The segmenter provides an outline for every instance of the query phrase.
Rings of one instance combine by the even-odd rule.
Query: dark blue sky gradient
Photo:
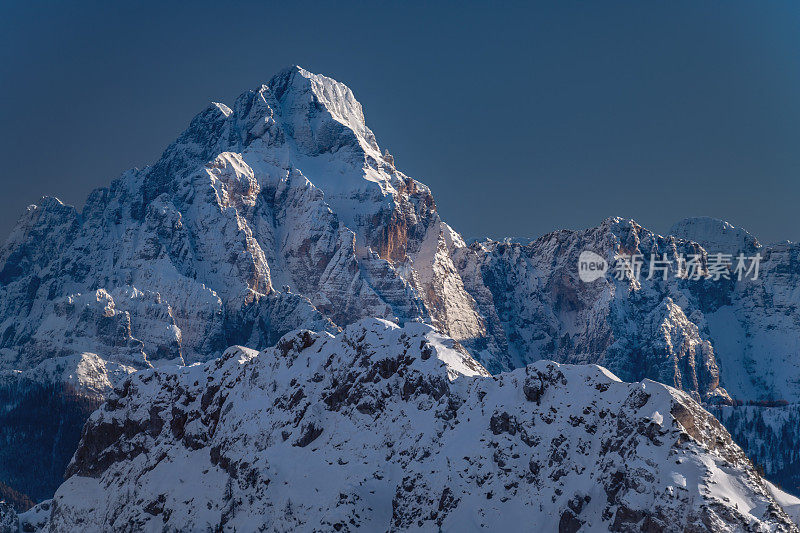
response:
[[[765,241],[800,238],[797,219],[800,190],[800,4],[793,2],[569,2],[497,4],[467,2],[427,3],[230,3],[4,2],[0,4],[0,241],[26,206],[47,194],[80,206],[91,188],[105,185],[128,167],[149,165],[210,100],[231,103],[237,94],[264,81],[283,66],[296,63],[349,84],[364,106],[368,124],[402,170],[432,187],[443,218],[467,237],[535,237],[554,229],[590,227],[611,215],[631,217],[655,231],[665,232],[675,220],[694,215],[718,216],[748,229]]]

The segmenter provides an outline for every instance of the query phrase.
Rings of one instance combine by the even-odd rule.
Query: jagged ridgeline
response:
[[[362,319],[335,336],[305,331],[291,333],[264,353],[234,346],[219,359],[201,366],[139,371],[124,382],[89,420],[65,481],[47,507],[45,525],[54,530],[287,531],[520,530],[521,523],[541,531],[745,531],[798,531],[780,504],[792,500],[762,479],[722,426],[686,394],[656,382],[623,383],[602,367],[591,365],[560,365],[545,360],[492,378],[459,344],[422,324],[397,325],[376,319]],[[28,525],[43,514],[38,507],[21,518]]]
[[[790,244],[764,246],[744,231],[710,218],[680,222],[667,237],[656,235],[631,221],[611,217],[590,230],[556,232],[527,243],[484,241],[469,245],[439,217],[430,189],[397,169],[393,157],[379,147],[351,90],[337,81],[294,67],[279,73],[266,84],[241,95],[230,107],[215,103],[202,112],[152,166],[126,172],[106,188],[92,192],[81,213],[52,197],[30,206],[0,251],[0,364],[5,390],[25,393],[3,395],[5,413],[25,413],[28,399],[55,394],[58,424],[43,424],[34,439],[23,416],[6,416],[1,429],[8,443],[27,443],[1,460],[0,480],[39,500],[59,484],[86,413],[128,374],[153,367],[170,367],[215,359],[233,344],[260,350],[273,345],[287,332],[300,328],[333,334],[367,316],[399,323],[425,322],[464,346],[481,365],[494,375],[543,359],[604,365],[625,381],[653,378],[710,404],[781,400],[794,405],[800,397],[800,364],[798,359],[800,247]],[[675,254],[758,252],[764,257],[758,280],[617,280],[612,275],[587,284],[578,279],[576,264],[583,250],[591,250],[610,261],[617,253]],[[797,490],[800,480],[787,474],[785,462],[759,463],[789,490]],[[39,462],[52,479],[26,473],[26,465]],[[87,401],[57,400],[59,393]],[[773,416],[777,424],[792,417]]]

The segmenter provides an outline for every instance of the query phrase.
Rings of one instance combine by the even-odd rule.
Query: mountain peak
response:
[[[724,220],[706,216],[686,218],[674,224],[668,233],[679,238],[696,242],[702,246],[710,253],[725,253],[734,255],[740,252],[751,252],[762,246],[757,239],[744,229],[736,226]]]
[[[352,131],[362,148],[368,152],[378,152],[376,157],[380,158],[380,151],[374,135],[366,125],[362,107],[348,86],[332,78],[311,72],[297,65],[293,65],[278,72],[261,90],[268,89],[282,109],[282,115],[290,119],[290,126],[299,126],[298,121],[311,121],[318,118],[320,108],[326,110],[334,121]],[[315,137],[325,137],[332,127],[324,118],[313,133]],[[297,128],[291,128],[293,132],[297,132]]]

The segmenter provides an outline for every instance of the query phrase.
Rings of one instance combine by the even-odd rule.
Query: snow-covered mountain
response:
[[[651,254],[661,258],[665,253],[675,266],[678,256],[701,255],[704,270],[710,253],[727,253],[737,245],[732,240],[727,250],[705,249],[697,242],[656,235],[632,221],[611,217],[596,228],[580,231],[558,231],[526,244],[484,241],[456,251],[454,258],[467,290],[474,295],[489,330],[506,343],[510,359],[506,364],[513,367],[543,358],[566,362],[603,364],[622,377],[631,380],[650,377],[685,390],[705,401],[727,401],[730,396],[740,400],[775,400],[800,401],[800,315],[797,307],[800,302],[800,247],[786,244],[765,249],[752,240],[743,252],[762,254],[758,279],[677,279],[672,271],[665,282],[659,275],[647,280]],[[640,280],[617,280],[612,273],[589,284],[580,280],[577,273],[578,257],[583,250],[594,251],[613,265],[616,254],[641,254],[644,259]],[[490,354],[482,354],[481,361],[491,363]]]
[[[169,531],[419,530],[424,531],[519,530],[521,523],[542,531],[612,530],[619,531],[798,531],[765,482],[719,423],[685,393],[649,380],[625,384],[601,367],[564,365],[544,361],[492,377],[457,343],[423,324],[396,325],[379,319],[363,319],[336,336],[302,331],[290,333],[273,348],[260,352],[233,346],[222,358],[202,365],[141,371],[126,379],[89,420],[64,482],[44,515],[39,508],[21,517],[24,525],[38,519],[52,531],[164,530]]]
[[[468,293],[473,295],[490,332],[509,355],[508,366],[513,367],[541,359],[603,365],[625,380],[633,381],[648,377],[684,390],[709,405],[732,404],[726,413],[737,410],[742,403],[773,421],[778,449],[755,445],[760,435],[744,436],[741,443],[771,478],[781,481],[788,490],[800,494],[800,466],[781,450],[800,448],[800,432],[783,412],[797,407],[800,400],[800,246],[789,243],[763,247],[745,232],[720,221],[688,220],[675,226],[683,235],[703,241],[704,245],[673,236],[661,237],[626,219],[609,218],[596,228],[580,231],[558,231],[527,244],[485,241],[457,250],[453,257]],[[660,258],[666,253],[675,265],[679,256],[701,255],[704,269],[711,253],[762,255],[758,277],[689,280],[669,276],[666,281],[657,276],[647,281],[651,253]],[[613,273],[587,284],[579,279],[577,271],[578,257],[583,250],[593,250],[613,265],[616,254],[642,254],[644,261],[640,280],[617,280]],[[479,352],[481,361],[491,369],[493,358],[487,352]],[[745,428],[732,429],[737,437]],[[779,451],[782,460],[770,459]],[[720,229],[715,238],[710,228]]]
[[[669,231],[669,235],[682,239],[696,242],[709,251],[735,255],[741,252],[746,253],[752,253],[758,250],[761,246],[758,240],[746,230],[739,228],[728,222],[710,217],[691,217],[675,223]]]
[[[800,494],[800,466],[787,451],[800,448],[800,432],[786,413],[800,405],[800,245],[788,243],[764,246],[743,230],[714,219],[689,219],[673,227],[680,236],[660,236],[627,219],[610,218],[594,229],[550,233],[528,244],[486,241],[456,250],[454,259],[466,289],[476,300],[489,332],[509,359],[499,362],[502,368],[520,366],[540,359],[604,365],[624,380],[633,381],[648,377],[689,392],[696,400],[716,404],[731,404],[726,414],[745,408],[771,420],[776,436],[765,445],[752,427],[729,427],[754,460],[774,479],[795,494]],[[679,256],[701,255],[704,270],[708,267],[709,253],[762,255],[757,279],[680,279],[671,274],[666,281],[657,276],[647,281],[651,253],[661,258],[665,252],[675,267]],[[612,265],[617,254],[641,254],[644,259],[640,280],[617,280],[613,273],[587,284],[579,279],[577,269],[579,254],[586,249],[595,252]],[[487,367],[496,370],[492,353],[476,352]]]
[[[208,361],[234,343],[262,349],[275,343],[282,334],[299,327],[332,332],[362,317],[373,316],[399,321],[426,320],[459,340],[482,337],[485,328],[450,259],[450,248],[463,245],[461,238],[439,219],[429,189],[395,169],[390,155],[381,153],[350,90],[342,84],[296,67],[280,72],[269,83],[240,96],[231,108],[215,103],[199,115],[153,166],[126,172],[109,187],[92,192],[82,212],[47,197],[27,211],[0,252],[0,370],[6,373],[9,400],[4,411],[16,411],[23,401],[12,383],[19,371],[28,371],[53,358],[76,364],[90,356],[133,371],[165,364]],[[55,446],[56,434],[40,436],[43,450]],[[92,384],[107,381],[101,364],[90,380]],[[2,426],[6,434],[17,434],[15,417]],[[76,366],[64,375],[87,377]],[[31,491],[25,480],[15,477],[15,485]],[[9,476],[9,465],[1,465],[0,480]],[[22,456],[18,464],[31,464]]]
[[[488,241],[466,245],[460,235],[440,219],[430,189],[396,169],[393,157],[380,149],[351,90],[337,81],[294,67],[281,72],[264,85],[241,95],[230,107],[215,103],[198,115],[153,166],[126,172],[108,187],[93,191],[81,212],[50,197],[29,208],[0,252],[0,434],[20,453],[0,457],[0,480],[40,500],[53,493],[87,413],[129,372],[212,360],[233,344],[260,350],[274,345],[283,334],[299,328],[335,333],[365,317],[376,317],[402,324],[425,322],[463,345],[492,374],[544,360],[605,365],[627,382],[651,378],[683,390],[708,404],[772,400],[800,401],[799,314],[800,246],[788,244],[765,247],[744,231],[711,219],[693,219],[676,225],[675,236],[660,237],[630,221],[612,217],[591,230],[554,232],[528,244]],[[617,253],[661,254],[756,251],[763,255],[761,276],[756,281],[617,280],[610,276],[587,284],[577,277],[577,260],[582,250],[595,251],[610,262]],[[54,406],[50,424],[33,424],[27,413],[44,398]],[[38,464],[47,474],[31,471],[29,464]]]

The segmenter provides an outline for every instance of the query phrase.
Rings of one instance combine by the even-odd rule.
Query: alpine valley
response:
[[[800,495],[800,244],[765,245],[742,229],[711,218],[686,219],[662,237],[625,218],[609,218],[590,230],[554,232],[527,243],[489,240],[469,244],[440,218],[430,189],[397,169],[392,155],[380,148],[348,86],[294,66],[238,97],[231,107],[216,102],[199,114],[153,166],[127,172],[89,196],[81,212],[49,196],[29,207],[0,251],[0,495],[0,529],[35,531],[237,531],[472,530],[799,531]],[[611,274],[588,283],[578,279],[578,256],[586,249],[613,263],[616,254],[643,254],[646,273],[650,256],[699,255],[706,270],[710,253],[761,255],[758,279],[618,279]]]

